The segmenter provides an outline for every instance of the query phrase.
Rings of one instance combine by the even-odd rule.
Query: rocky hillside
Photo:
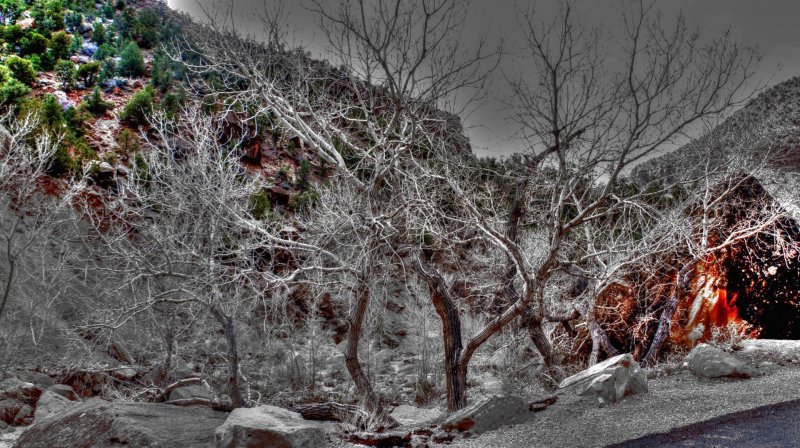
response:
[[[718,168],[729,157],[744,157],[757,165],[762,164],[787,172],[797,172],[800,168],[800,75],[768,88],[747,103],[723,122],[692,142],[675,151],[637,166],[632,176],[640,182],[662,178],[670,182],[676,181],[680,177],[701,175],[706,170]]]

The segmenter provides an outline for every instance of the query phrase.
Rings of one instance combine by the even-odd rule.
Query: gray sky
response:
[[[794,0],[757,1],[753,0],[662,0],[657,3],[668,24],[680,10],[685,14],[690,28],[699,28],[704,37],[713,38],[730,27],[733,39],[744,44],[757,46],[764,55],[757,78],[771,85],[800,74],[800,27],[797,23],[800,16],[800,1]],[[490,44],[498,43],[502,38],[504,51],[509,53],[493,77],[490,96],[464,120],[475,152],[480,155],[503,155],[522,150],[522,142],[515,138],[516,124],[509,120],[502,99],[509,94],[502,74],[513,75],[516,69],[515,56],[522,51],[522,38],[516,29],[517,17],[515,3],[527,8],[528,2],[521,0],[471,0],[466,29],[475,31],[463,33],[464,46],[474,45],[481,35],[487,35]],[[293,39],[309,48],[314,56],[324,58],[324,38],[318,30],[314,16],[304,9],[301,2],[269,0],[233,0],[234,14],[243,32],[257,34],[260,28],[258,17],[264,10],[282,4],[290,21],[288,25],[293,34]],[[618,26],[620,14],[620,2],[611,0],[581,0],[575,5],[581,16],[588,24],[604,28]],[[170,7],[188,12],[193,15],[202,15],[201,8],[212,9],[231,4],[226,0],[167,0]],[[537,11],[550,18],[558,7],[558,2],[553,0],[536,1]]]

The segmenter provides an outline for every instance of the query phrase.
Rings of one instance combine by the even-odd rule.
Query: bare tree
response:
[[[438,187],[451,189],[447,200],[460,206],[444,219],[471,227],[508,260],[511,267],[503,277],[507,307],[470,339],[462,345],[457,313],[443,276],[432,264],[420,259],[420,271],[441,303],[440,314],[451,334],[445,343],[450,345],[448,403],[453,410],[466,404],[464,384],[470,358],[483,343],[518,316],[524,315],[525,324],[547,367],[558,364],[542,325],[552,317],[545,298],[554,276],[571,272],[614,248],[574,250],[584,228],[642,199],[644,192],[619,189],[619,181],[627,167],[661,150],[665,145],[677,141],[690,125],[725,112],[748,96],[747,83],[757,59],[752,50],[736,45],[725,35],[702,48],[697,34],[689,32],[681,16],[673,29],[664,28],[654,7],[637,1],[624,11],[622,35],[618,37],[623,64],[616,68],[608,60],[618,54],[602,52],[597,33],[582,28],[570,3],[564,5],[555,21],[538,26],[532,12],[521,14],[533,70],[511,85],[519,101],[516,114],[532,149],[520,171],[521,182],[505,182],[520,190],[511,202],[511,214],[486,205],[496,202],[490,187],[475,182],[478,172],[461,172],[462,159],[440,152],[444,172],[433,169],[428,173]],[[527,228],[538,244],[529,250],[521,243],[527,238],[517,235],[517,228]],[[452,243],[455,234],[430,225],[429,231]],[[447,208],[433,207],[427,212],[440,214]],[[519,294],[512,285],[520,284]]]
[[[466,10],[464,2],[450,0],[442,2],[312,2],[311,9],[318,15],[329,42],[332,60],[342,68],[310,60],[303,51],[285,49],[277,17],[266,17],[264,43],[240,38],[232,23],[210,22],[208,26],[194,28],[180,50],[200,55],[201,61],[189,67],[197,73],[220,72],[226,82],[225,99],[229,104],[247,105],[256,117],[276,117],[281,130],[295,135],[312,148],[315,158],[336,167],[336,182],[351,183],[354,215],[344,222],[343,231],[356,238],[360,260],[356,265],[336,267],[352,275],[353,295],[346,358],[347,366],[359,394],[366,399],[371,411],[381,413],[381,408],[358,358],[361,330],[371,297],[369,278],[384,270],[384,266],[397,256],[397,236],[403,233],[401,217],[407,199],[397,196],[402,184],[410,181],[407,172],[416,169],[417,160],[428,158],[434,136],[448,143],[452,151],[466,151],[468,147],[457,118],[441,110],[457,91],[473,91],[482,85],[487,73],[485,63],[496,63],[495,52],[486,52],[482,44],[470,55],[457,50],[456,38],[463,25]],[[347,215],[347,209],[332,212]]]

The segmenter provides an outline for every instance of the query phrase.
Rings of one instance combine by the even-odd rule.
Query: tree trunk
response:
[[[544,365],[549,368],[558,364],[553,351],[552,345],[546,335],[543,328],[542,321],[532,317],[526,318],[526,325],[531,339],[542,357]]]
[[[682,293],[686,290],[688,283],[688,275],[694,267],[699,259],[695,258],[683,267],[676,276],[676,285],[672,296],[664,307],[659,320],[659,326],[648,350],[641,362],[644,367],[649,367],[655,364],[662,346],[670,334],[670,324],[680,298]]]
[[[369,274],[368,269],[358,274],[356,289],[356,304],[354,312],[350,322],[350,326],[347,339],[347,348],[345,354],[346,367],[356,387],[357,394],[366,401],[366,406],[368,411],[374,414],[382,414],[383,410],[370,382],[362,369],[358,354],[361,333],[370,297]]]
[[[227,357],[228,368],[227,391],[234,408],[246,407],[246,404],[240,392],[238,379],[239,375],[239,360],[237,344],[233,320],[231,317],[225,316],[217,306],[213,306],[211,310],[212,314],[223,326],[225,336],[228,350]]]
[[[428,286],[433,304],[442,324],[445,364],[445,373],[448,410],[452,412],[464,408],[467,402],[466,397],[466,385],[467,363],[460,363],[463,346],[459,311],[452,299],[448,288],[442,276],[433,266],[419,258],[415,262],[415,268]]]
[[[593,366],[598,362],[600,349],[606,352],[608,357],[612,357],[621,354],[613,345],[605,332],[597,321],[595,320],[592,312],[587,318],[587,323],[592,341],[592,350],[589,361],[589,366]]]
[[[246,407],[246,404],[241,394],[238,380],[239,364],[239,360],[237,344],[232,317],[226,318],[224,330],[228,349],[228,370],[227,389],[234,408]]]

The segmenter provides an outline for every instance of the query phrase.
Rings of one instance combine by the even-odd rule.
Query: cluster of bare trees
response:
[[[223,330],[227,344],[227,393],[236,408],[252,400],[243,390],[235,323],[266,307],[280,314],[281,298],[299,286],[314,295],[330,294],[348,311],[345,362],[357,393],[372,414],[383,414],[381,400],[361,365],[362,329],[371,307],[376,307],[378,278],[392,277],[423,285],[441,322],[448,409],[457,410],[467,405],[467,377],[473,356],[502,330],[526,331],[542,359],[541,377],[548,386],[562,379],[561,358],[551,341],[552,328],[585,326],[592,342],[590,364],[617,351],[595,317],[595,297],[609,285],[623,281],[634,264],[688,245],[695,261],[763,230],[778,213],[768,214],[713,241],[708,238],[713,207],[724,196],[712,192],[710,176],[698,195],[705,213],[685,213],[693,197],[660,202],[672,186],[634,185],[624,177],[631,167],[677,142],[694,126],[723,114],[749,96],[748,84],[757,56],[724,36],[704,44],[679,16],[671,28],[664,27],[654,6],[641,1],[625,3],[620,32],[608,37],[583,25],[572,3],[564,3],[556,17],[543,20],[535,10],[521,10],[519,27],[526,41],[525,72],[511,79],[513,110],[529,150],[498,165],[478,160],[471,153],[452,107],[455,95],[474,92],[476,100],[499,57],[497,49],[459,47],[467,4],[458,0],[379,1],[355,0],[343,2],[311,2],[329,44],[331,64],[311,60],[303,49],[288,47],[280,15],[265,17],[265,33],[257,40],[239,35],[233,21],[211,20],[206,24],[187,24],[182,42],[176,42],[171,55],[190,69],[196,93],[214,97],[215,112],[191,105],[178,118],[152,115],[144,147],[127,173],[117,172],[116,187],[103,198],[102,214],[91,199],[89,177],[72,184],[65,201],[93,228],[86,235],[86,267],[107,278],[101,306],[83,329],[115,329],[148,315],[163,331],[166,370],[171,366],[176,328],[210,321]],[[307,163],[333,167],[316,204],[295,215],[292,228],[254,213],[253,197],[264,192],[270,181],[240,164],[242,145],[224,125],[232,114],[245,117],[240,126],[297,139],[310,149]],[[34,149],[2,159],[2,180],[39,178],[58,143],[37,139]],[[674,299],[659,312],[660,324],[643,362],[654,363],[666,337],[684,277],[693,264],[678,268]],[[15,259],[28,244],[2,222],[10,269],[0,307],[0,317],[15,278]],[[478,306],[481,328],[464,335],[463,315]],[[33,192],[23,181],[10,200]],[[604,48],[602,41],[616,41],[618,47]],[[699,215],[702,238],[695,239]],[[9,154],[18,146],[1,143]],[[475,297],[478,304],[466,304],[466,296]]]

